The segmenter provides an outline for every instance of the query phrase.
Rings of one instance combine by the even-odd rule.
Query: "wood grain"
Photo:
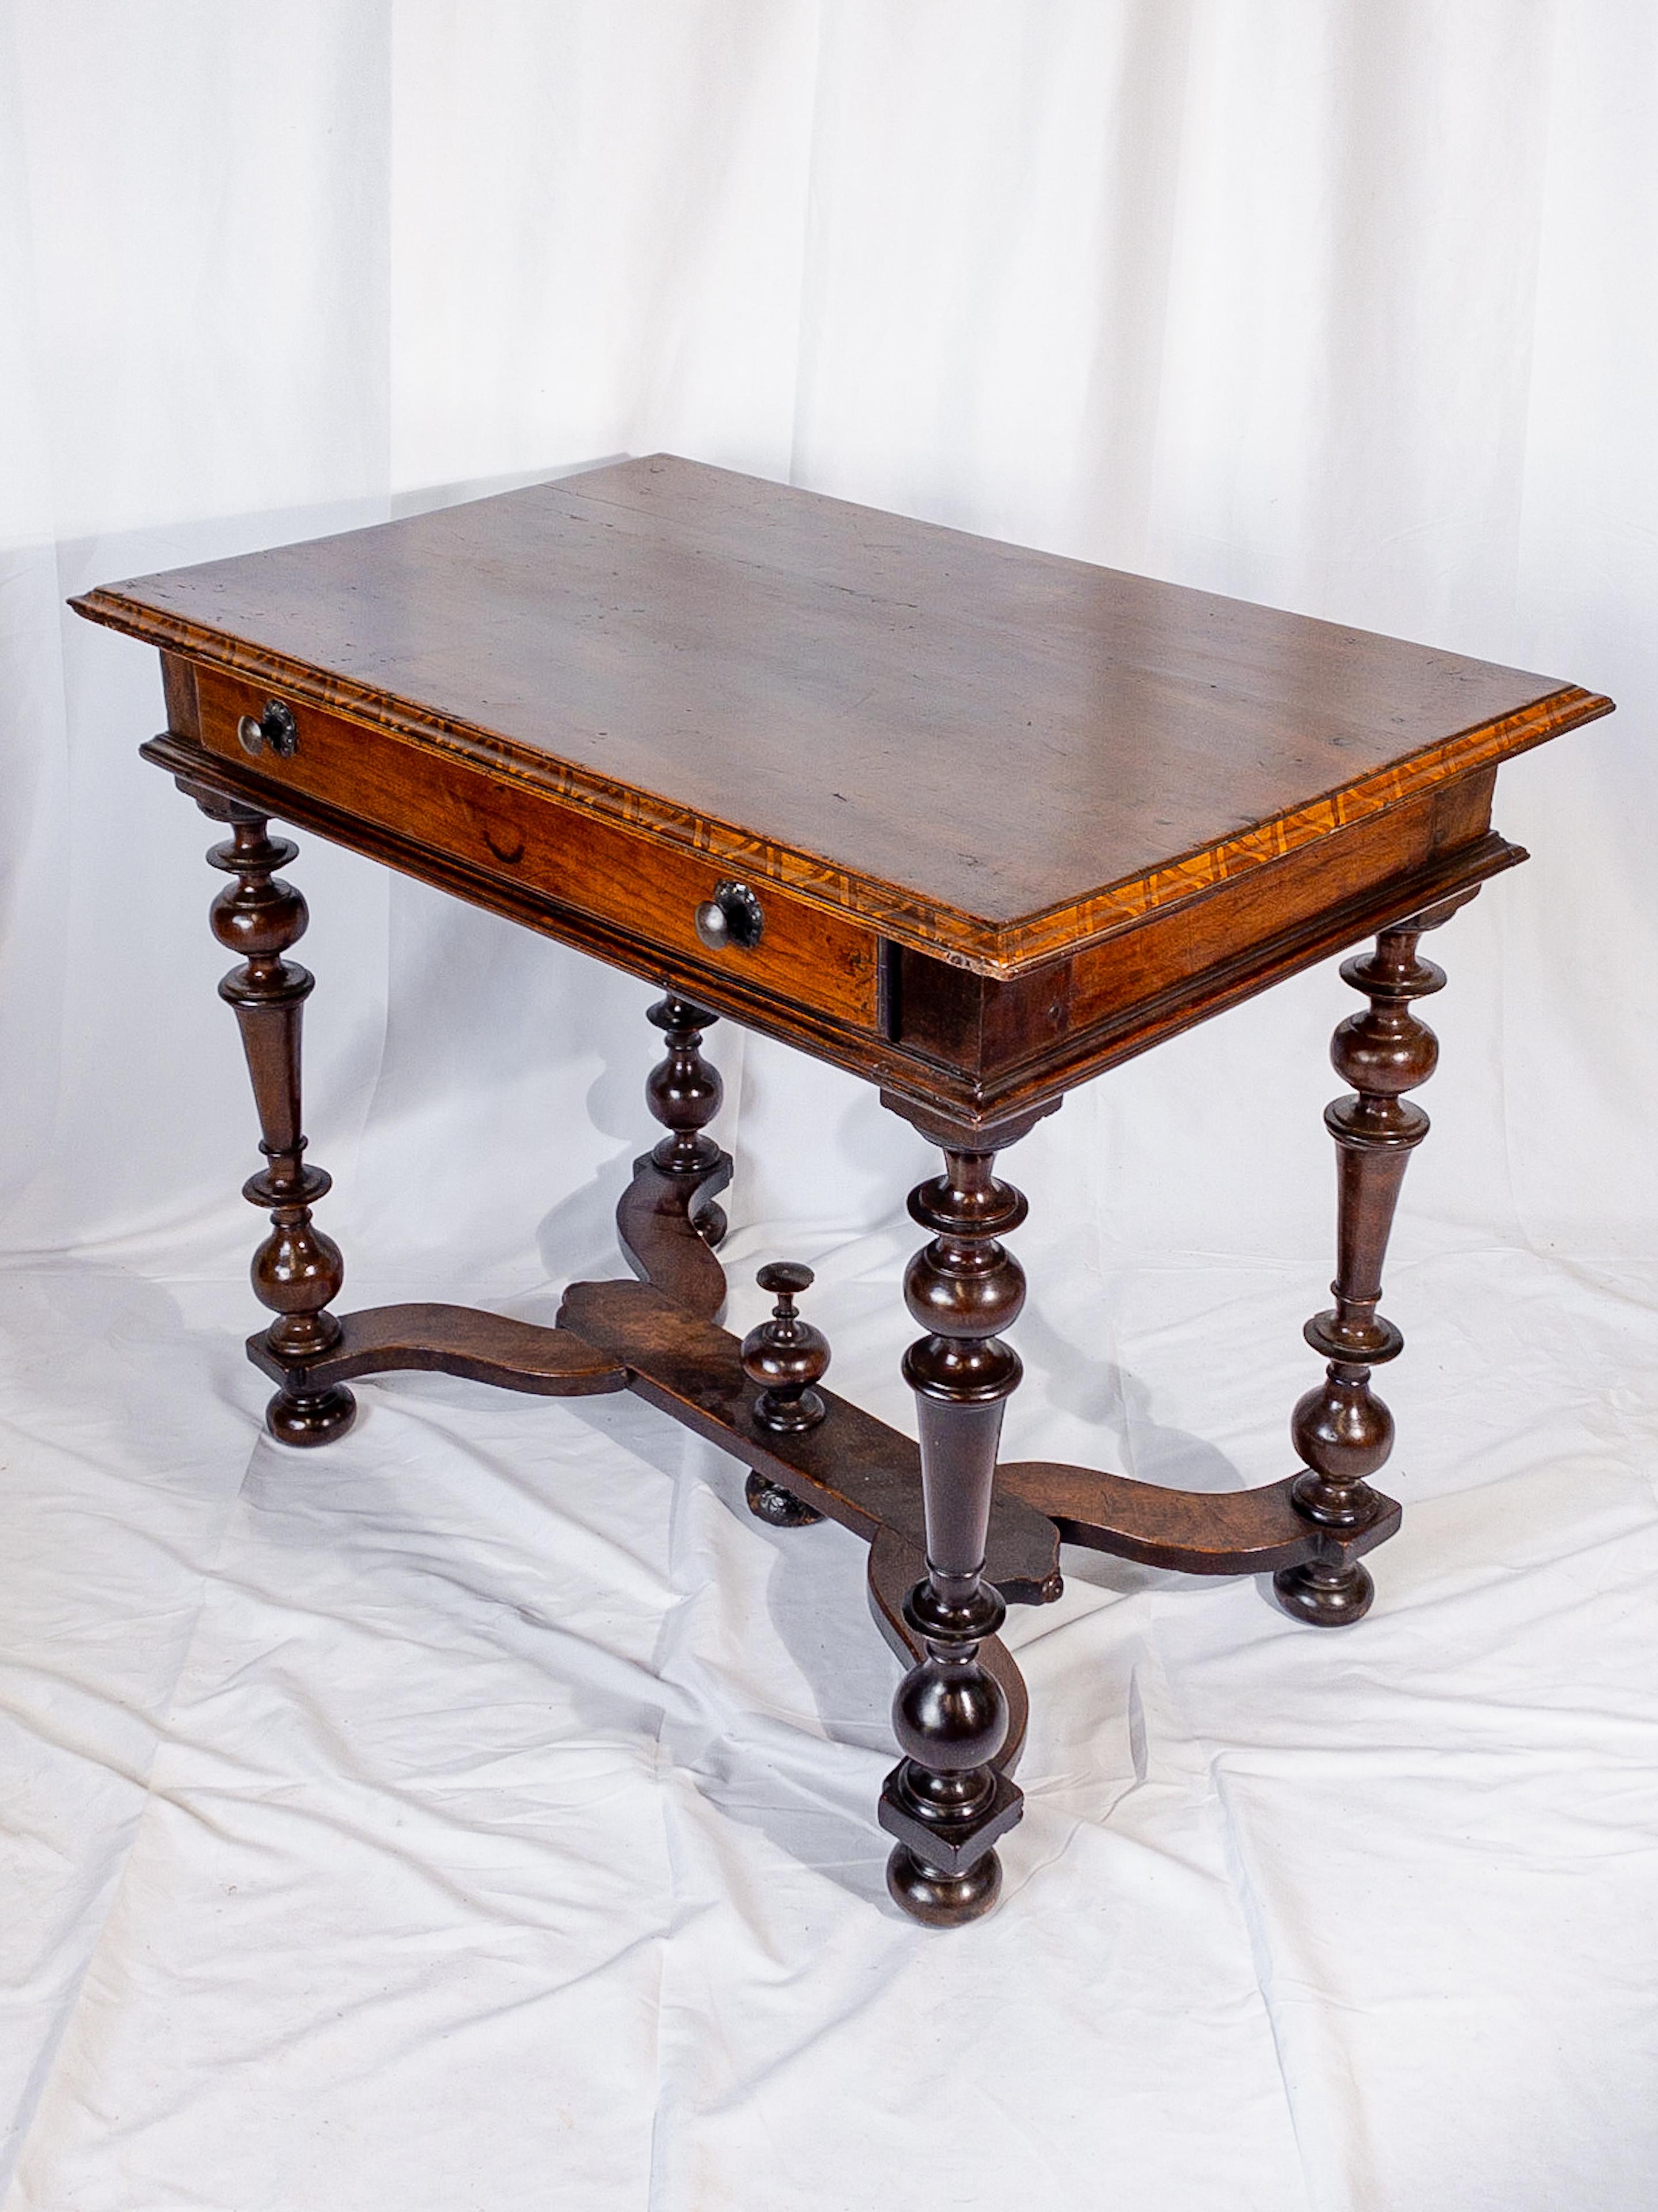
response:
[[[753,1417],[756,1390],[743,1372],[740,1340],[644,1283],[572,1284],[559,1310],[558,1325],[628,1367],[635,1393],[870,1541],[884,1527],[919,1549],[925,1542],[920,1454],[915,1443],[825,1388],[826,1419],[817,1426],[791,1433],[771,1431]],[[997,1499],[991,1510],[987,1576],[1011,1602],[1042,1603],[1060,1594],[1056,1539],[1051,1521],[1020,1501]]]
[[[234,834],[211,857],[237,881],[214,905],[215,930],[243,961],[221,987],[242,1021],[268,1164],[246,1194],[273,1213],[254,1285],[278,1318],[248,1349],[280,1384],[271,1430],[288,1443],[321,1443],[350,1425],[350,1377],[389,1368],[432,1368],[551,1396],[628,1389],[749,1467],[748,1498],[776,1522],[829,1516],[871,1540],[871,1603],[909,1668],[893,1709],[900,1758],[881,1794],[891,1893],[915,1919],[950,1925],[990,1909],[1000,1882],[994,1846],[1021,1811],[1011,1775],[1029,1710],[1016,1665],[996,1636],[1005,1604],[1057,1596],[1060,1537],[1167,1567],[1272,1573],[1281,1603],[1321,1626],[1357,1620],[1372,1588],[1360,1558],[1398,1526],[1398,1506],[1368,1486],[1393,1437],[1369,1374],[1400,1341],[1376,1309],[1403,1162],[1427,1122],[1401,1096],[1432,1071],[1433,1038],[1409,1006],[1442,980],[1415,940],[1523,854],[1490,828],[1497,763],[1611,706],[1578,687],[934,529],[688,464],[658,459],[386,527],[89,594],[80,611],[161,645],[169,730],[143,750]],[[1377,953],[1342,970],[1371,1003],[1338,1030],[1333,1059],[1355,1091],[1326,1115],[1342,1159],[1335,1305],[1307,1331],[1330,1365],[1291,1425],[1302,1473],[1241,1496],[1168,1492],[1054,1462],[995,1463],[1024,1278],[1004,1242],[1026,1210],[993,1160],[1084,1080],[1376,929]],[[309,1212],[329,1187],[301,1135],[299,1015],[312,978],[284,956],[306,926],[303,899],[272,873],[294,851],[267,831],[273,813],[665,987],[647,1102],[662,1131],[617,1208],[622,1246],[643,1282],[572,1285],[553,1329],[431,1304],[334,1316],[343,1261]],[[722,1012],[857,1073],[945,1154],[909,1206],[931,1238],[905,1273],[920,1446],[823,1389],[829,1346],[792,1307],[811,1270],[786,1263],[760,1271],[779,1308],[741,1342],[719,1327],[728,1158],[711,1135],[724,1087],[701,1043]]]
[[[647,938],[665,957],[732,969],[757,988],[809,997],[833,1018],[872,1029],[879,1018],[878,938],[870,927],[795,898],[777,886],[764,887],[764,932],[758,944],[711,956],[696,934],[694,915],[725,878],[720,865],[616,826],[467,761],[438,756],[395,734],[301,705],[295,709],[299,748],[289,759],[264,751],[258,758],[263,772],[282,787],[348,807],[361,819],[392,828],[481,871],[525,884],[540,895]],[[246,760],[236,732],[243,716],[258,717],[268,694],[218,670],[203,669],[196,684],[201,739],[209,750],[234,764]]]
[[[624,1389],[628,1381],[626,1367],[563,1330],[515,1320],[493,1312],[443,1304],[416,1303],[362,1310],[340,1316],[341,1335],[333,1349],[309,1363],[305,1371],[308,1388],[317,1389],[368,1375],[395,1371],[438,1372],[531,1395],[556,1396],[598,1395]],[[249,1360],[281,1382],[288,1381],[292,1368],[271,1356],[263,1332],[247,1340]]]
[[[1160,1040],[1183,1009],[1199,1006],[1205,1013],[1279,976],[1309,942],[1327,947],[1340,943],[1347,914],[1370,910],[1382,886],[1411,884],[1395,915],[1427,902],[1433,883],[1479,881],[1525,858],[1523,851],[1490,834],[1489,823],[1496,769],[1488,768],[1346,829],[1182,905],[1150,914],[1138,926],[1036,970],[1005,980],[967,972],[905,949],[890,1000],[892,1033],[918,1052],[992,1080],[1075,1056],[1082,1040]]]
[[[661,455],[373,529],[106,587],[74,602],[83,615],[276,690],[291,707],[332,709],[592,813],[861,917],[892,939],[992,974],[1011,974],[1096,939],[1609,710],[1611,702],[1563,682],[932,526]]]
[[[191,793],[275,814],[489,910],[580,950],[876,1083],[901,1109],[937,1113],[960,1127],[987,1128],[1048,1108],[1072,1088],[1418,909],[1485,880],[1526,856],[1493,834],[1401,873],[1363,872],[1357,891],[1308,915],[1293,895],[1300,855],[1276,864],[1262,887],[1284,886],[1284,906],[1266,900],[1254,937],[1211,969],[1198,963],[1148,999],[1127,995],[1091,1025],[1044,1026],[1060,962],[993,988],[1016,995],[1014,1008],[996,1017],[997,1036],[1037,1042],[993,1051],[973,1030],[956,994],[981,981],[937,959],[906,953],[878,1034],[825,1018],[806,993],[794,999],[756,987],[734,965],[671,958],[616,925],[553,902],[525,884],[492,874],[279,784],[249,762],[237,767],[170,734],[149,740],[140,750]],[[1254,885],[1240,881],[1209,894],[1218,903]],[[1131,973],[1136,963],[1132,937],[1122,946]]]
[[[1097,1470],[1052,1462],[1003,1462],[997,1469],[998,1495],[1020,1499],[1053,1518],[1063,1541],[1163,1569],[1213,1577],[1265,1573],[1299,1566],[1316,1550],[1316,1540],[1292,1500],[1297,1475],[1266,1486],[1236,1492],[1192,1492],[1161,1486]],[[1355,1557],[1385,1542],[1399,1528],[1402,1513],[1396,1501],[1373,1492],[1376,1510],[1362,1525],[1340,1534],[1343,1551]]]

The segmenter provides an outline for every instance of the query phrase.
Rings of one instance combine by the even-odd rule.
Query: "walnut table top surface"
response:
[[[908,942],[1002,975],[1075,948],[1606,710],[1611,702],[1562,681],[969,535],[668,456],[651,457],[374,527],[101,588],[76,604],[93,619],[434,746],[461,750],[574,804],[874,919]]]

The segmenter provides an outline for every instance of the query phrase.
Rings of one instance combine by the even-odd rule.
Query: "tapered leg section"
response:
[[[927,1924],[953,1925],[977,1917],[994,1905],[1002,1876],[993,1843],[1019,1820],[1022,1794],[995,1763],[1006,1739],[1010,1717],[1002,1688],[981,1662],[980,1645],[1000,1626],[1005,1607],[982,1573],[1004,1402],[1020,1380],[1020,1360],[1000,1335],[1017,1319],[1024,1298],[1023,1271],[999,1240],[1025,1218],[1024,1197],[993,1176],[993,1152],[945,1148],[945,1174],[918,1187],[908,1201],[911,1215],[933,1235],[907,1270],[905,1295],[910,1315],[926,1333],[907,1352],[902,1370],[917,1398],[928,1572],[909,1594],[903,1610],[925,1655],[901,1684],[892,1712],[902,1760],[885,1782],[878,1818],[896,1841],[888,1863],[888,1889],[904,1911]]]
[[[327,1309],[340,1292],[345,1268],[337,1245],[313,1225],[311,1208],[331,1187],[327,1173],[306,1163],[300,1094],[302,1007],[314,984],[309,971],[282,957],[303,933],[309,917],[301,895],[273,872],[295,857],[292,842],[270,838],[266,818],[222,802],[213,810],[232,824],[232,838],[209,853],[210,863],[234,878],[213,901],[210,921],[219,942],[242,959],[218,987],[237,1017],[260,1121],[265,1166],[244,1186],[244,1196],[271,1214],[270,1231],[252,1262],[255,1294],[276,1316],[265,1333],[264,1344],[286,1379],[267,1408],[267,1426],[278,1441],[303,1447],[325,1443],[347,1431],[355,1415],[354,1394],[342,1384],[308,1388],[306,1368],[339,1344],[342,1326]]]
[[[1370,998],[1368,1011],[1348,1018],[1335,1031],[1331,1056],[1337,1073],[1355,1088],[1327,1109],[1325,1121],[1338,1147],[1338,1261],[1333,1307],[1307,1323],[1306,1340],[1329,1362],[1324,1382],[1301,1399],[1292,1416],[1291,1437],[1304,1468],[1291,1492],[1296,1509],[1327,1538],[1318,1557],[1274,1576],[1274,1591],[1285,1611],[1315,1626],[1339,1626],[1363,1618],[1375,1595],[1371,1577],[1347,1546],[1383,1509],[1368,1479],[1386,1462],[1394,1437],[1392,1415],[1371,1389],[1370,1371],[1403,1349],[1400,1332],[1377,1312],[1388,1237],[1409,1154],[1428,1133],[1429,1116],[1402,1095],[1429,1079],[1437,1061],[1437,1039],[1413,1012],[1413,1001],[1443,988],[1443,970],[1417,955],[1419,936],[1455,910],[1451,903],[1382,932],[1372,953],[1344,963],[1342,978]]]

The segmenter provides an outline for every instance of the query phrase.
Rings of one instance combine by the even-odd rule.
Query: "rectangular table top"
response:
[[[93,619],[432,744],[478,754],[575,804],[876,919],[902,915],[907,938],[1008,970],[1054,956],[1606,711],[1612,702],[1555,679],[934,526],[671,457],[659,455],[375,527],[100,588],[75,604]]]

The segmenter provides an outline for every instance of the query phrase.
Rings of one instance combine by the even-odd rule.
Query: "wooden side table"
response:
[[[245,1194],[272,1217],[252,1283],[275,1318],[247,1348],[277,1387],[266,1418],[280,1442],[322,1446],[351,1425],[354,1377],[399,1368],[438,1370],[547,1396],[630,1389],[749,1466],[750,1506],[781,1526],[833,1516],[866,1539],[875,1616],[908,1667],[893,1707],[900,1757],[880,1798],[892,1896],[917,1919],[948,1925],[988,1910],[1001,1881],[994,1842],[1017,1821],[1026,1693],[998,1632],[1007,1605],[1057,1596],[1061,1540],[1191,1573],[1268,1573],[1285,1608],[1319,1626],[1357,1621],[1373,1595],[1363,1559],[1399,1526],[1400,1507],[1372,1487],[1394,1431],[1370,1377],[1402,1344],[1378,1310],[1382,1261],[1404,1167],[1429,1122],[1405,1095],[1432,1073],[1437,1047],[1413,1006],[1445,980],[1418,942],[1523,854],[1489,826],[1497,763],[1612,707],[1577,686],[943,530],[664,456],[379,527],[104,588],[73,602],[82,614],[161,647],[169,729],[142,749],[230,834],[209,856],[230,878],[211,908],[258,1103],[264,1159]],[[1330,953],[1375,936],[1341,972],[1368,1003],[1335,1032],[1339,1195],[1335,1301],[1305,1331],[1327,1372],[1293,1411],[1297,1473],[1242,1494],[1187,1493],[1053,1462],[997,1463],[1025,1279],[1005,1242],[1027,1209],[994,1161],[1078,1084]],[[662,1136],[637,1162],[617,1224],[636,1281],[572,1285],[552,1329],[442,1304],[333,1313],[344,1265],[312,1214],[330,1179],[304,1157],[299,1042],[312,975],[287,957],[307,921],[275,815],[659,984],[663,1055],[646,1086]],[[926,1240],[906,1273],[918,1445],[820,1386],[829,1348],[797,1309],[811,1273],[785,1262],[762,1273],[778,1310],[741,1344],[720,1328],[726,1156],[705,1133],[722,1092],[701,1045],[716,1016],[730,1017],[859,1075],[943,1151],[943,1170],[908,1198]]]

